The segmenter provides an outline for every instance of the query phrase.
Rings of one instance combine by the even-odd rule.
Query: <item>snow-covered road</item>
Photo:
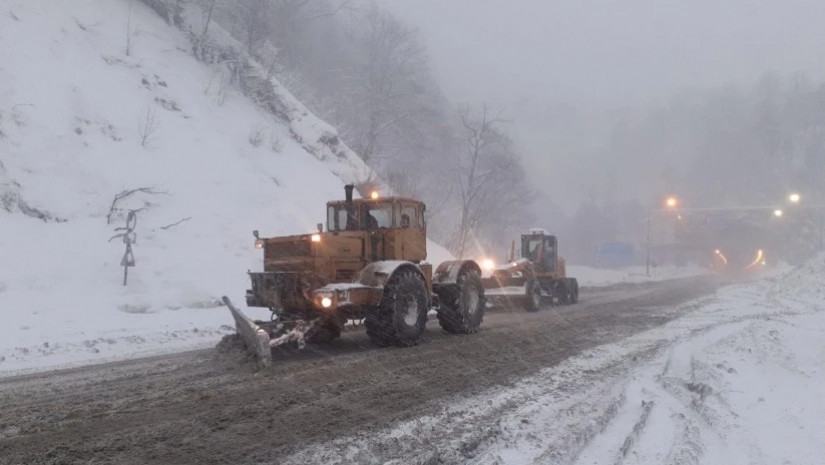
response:
[[[547,307],[535,313],[507,307],[487,312],[481,333],[454,337],[432,323],[425,332],[422,344],[407,349],[374,348],[363,331],[348,331],[333,343],[307,347],[302,351],[280,350],[275,352],[276,364],[258,371],[231,337],[215,349],[196,351],[0,379],[0,456],[12,463],[85,462],[101,456],[118,463],[281,463],[292,454],[300,454],[291,460],[306,463],[379,463],[392,460],[411,463],[433,449],[443,453],[447,464],[477,455],[500,419],[519,403],[530,407],[531,396],[539,398],[550,388],[560,400],[578,381],[575,363],[567,378],[551,379],[550,387],[522,380],[568,360],[578,360],[584,351],[617,342],[680,317],[683,303],[714,294],[719,279],[709,276],[655,283],[627,284],[588,290],[577,305]],[[388,425],[418,424],[425,425],[401,443],[385,436]],[[428,419],[456,409],[448,422],[434,426]],[[518,386],[534,386],[526,392]]]
[[[457,338],[430,327],[421,346],[399,350],[372,348],[363,332],[353,331],[327,346],[277,354],[275,365],[256,372],[229,340],[220,351],[201,351],[3,379],[5,397],[0,396],[0,452],[22,463],[48,463],[43,457],[81,461],[101,453],[114,460],[201,464],[205,461],[264,464],[307,463],[427,464],[442,463],[497,464],[694,464],[814,464],[824,455],[825,411],[819,397],[825,386],[825,314],[824,257],[813,264],[748,283],[717,289],[720,277],[704,277],[591,289],[577,306],[548,307],[535,313],[503,309],[487,313],[482,333]]]
[[[318,460],[327,463],[408,463],[557,464],[820,464],[825,456],[825,403],[821,399],[825,386],[825,287],[822,283],[825,267],[822,260],[779,276],[721,290],[714,298],[684,304],[679,310],[685,314],[669,323],[614,343],[596,347],[538,374],[451,404],[438,414],[404,422],[369,438],[345,438],[309,447],[289,458],[287,464]]]
[[[224,336],[235,332],[230,313],[222,306],[218,294],[208,295],[202,283],[172,283],[160,289],[149,286],[139,273],[134,272],[132,288],[105,288],[83,294],[76,290],[84,285],[73,280],[83,273],[76,273],[73,278],[61,278],[54,272],[48,276],[49,284],[37,278],[11,280],[11,290],[3,288],[4,283],[0,281],[0,300],[10,311],[4,317],[5,324],[0,330],[0,377],[25,373],[214,347]],[[662,281],[706,274],[709,270],[699,267],[661,267],[653,270],[652,276],[646,276],[641,268],[603,270],[586,267],[570,267],[584,287],[602,287],[616,284]],[[61,241],[56,237],[45,242],[54,245],[55,251],[43,254],[42,264],[34,264],[22,254],[12,257],[19,261],[28,260],[30,270],[48,269],[48,257],[57,255]],[[243,308],[248,315],[261,319],[269,319],[269,310],[256,308]],[[243,272],[234,273],[231,286],[242,291],[247,285]],[[436,247],[434,257],[443,262],[446,252]],[[216,290],[230,288],[216,283],[216,277],[209,277]],[[524,294],[522,288],[509,289],[509,293]],[[67,304],[62,296],[72,296]],[[101,275],[97,279],[102,283],[106,279]]]

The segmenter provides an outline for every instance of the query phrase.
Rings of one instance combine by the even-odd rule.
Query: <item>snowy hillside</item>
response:
[[[277,120],[231,87],[225,68],[208,66],[193,58],[191,41],[144,4],[122,0],[81,0],[70,2],[4,1],[0,17],[0,302],[0,371],[213,344],[229,329],[230,315],[217,303],[223,293],[241,301],[247,282],[246,271],[260,268],[260,252],[253,249],[252,229],[260,229],[262,236],[309,232],[324,219],[324,201],[343,197],[343,184],[368,177],[369,169],[337,139],[334,129],[317,119],[274,81],[284,107]],[[136,267],[130,270],[128,287],[121,286],[124,243],[113,237],[129,209],[137,209]],[[436,262],[444,258],[444,251],[433,246],[429,257]],[[115,195],[140,188],[114,205]]]

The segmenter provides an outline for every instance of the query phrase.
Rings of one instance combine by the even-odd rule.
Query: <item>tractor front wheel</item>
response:
[[[579,294],[579,286],[576,278],[567,278],[568,284],[570,291],[570,304],[574,304],[578,302]]]
[[[535,312],[541,309],[542,291],[540,283],[536,278],[527,282],[525,286],[526,293],[525,310],[529,312]]]
[[[372,342],[379,346],[413,346],[418,342],[425,328],[429,307],[427,287],[422,277],[413,270],[405,270],[399,272],[392,277],[386,286],[382,300],[378,307],[368,312],[365,319],[365,325],[367,333]]]

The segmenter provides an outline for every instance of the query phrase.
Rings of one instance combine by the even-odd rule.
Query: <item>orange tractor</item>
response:
[[[558,238],[542,229],[531,229],[528,233],[521,236],[521,258],[516,259],[515,240],[512,244],[508,263],[498,266],[488,260],[485,266],[490,272],[490,276],[482,280],[488,298],[497,301],[503,300],[508,301],[516,297],[524,297],[524,308],[530,312],[539,310],[543,301],[550,303],[573,304],[578,301],[579,287],[576,278],[567,277],[565,260],[558,256]]]
[[[251,287],[246,293],[246,306],[269,308],[272,313],[271,321],[252,321],[225,296],[224,301],[234,317],[237,330],[248,349],[265,364],[271,362],[270,348],[287,343],[324,342],[338,337],[348,321],[363,320],[368,337],[379,346],[413,346],[420,340],[431,309],[436,312],[440,326],[450,334],[469,334],[479,330],[486,305],[480,267],[472,260],[455,260],[442,263],[435,270],[427,261],[427,240],[424,203],[414,199],[394,197],[381,198],[375,193],[367,199],[353,199],[353,185],[345,188],[345,200],[327,202],[327,228],[319,224],[317,233],[263,238],[255,231],[255,246],[262,250],[263,271],[249,272]]]

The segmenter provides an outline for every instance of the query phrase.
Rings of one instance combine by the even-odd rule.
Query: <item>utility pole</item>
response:
[[[650,231],[651,211],[649,208],[647,212],[646,225],[646,274],[649,278],[650,274]]]
[[[653,212],[676,211],[680,203],[677,197],[671,195],[666,198],[664,202],[665,207],[664,209],[660,208],[654,210],[652,207],[648,208],[646,222],[646,272],[647,276],[650,276],[650,250],[651,246],[650,242],[651,236],[651,216]]]

